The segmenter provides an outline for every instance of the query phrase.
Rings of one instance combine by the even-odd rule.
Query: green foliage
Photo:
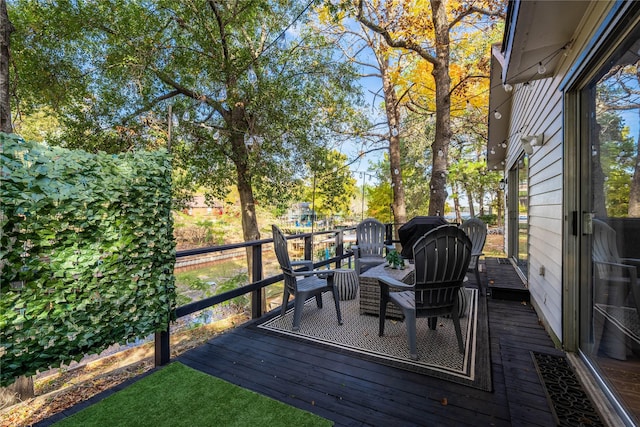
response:
[[[99,0],[88,2],[37,2],[18,0],[9,3],[9,14],[16,28],[12,56],[19,79],[14,83],[19,110],[29,114],[45,104],[58,120],[56,144],[93,151],[122,152],[132,148],[166,146],[169,123],[173,124],[171,143],[175,174],[174,189],[181,200],[194,190],[194,182],[210,196],[223,199],[234,185],[256,200],[245,199],[252,210],[254,204],[271,205],[281,209],[295,196],[292,192],[303,177],[311,175],[308,165],[313,162],[317,151],[334,143],[337,135],[355,133],[365,119],[355,106],[359,101],[354,64],[337,61],[334,45],[306,27],[313,13],[303,13],[306,5],[294,0],[273,2],[255,1],[238,2],[165,1]],[[279,37],[291,22],[296,22],[296,37]]]
[[[483,215],[478,215],[477,218],[478,218],[488,225],[496,225],[498,219],[496,214],[487,214]]]
[[[608,217],[628,217],[631,185],[636,165],[636,148],[628,126],[625,126],[624,122],[619,113],[615,112],[603,112],[598,115],[598,123],[600,127],[600,160],[605,179],[604,185],[605,203]]]
[[[390,205],[392,201],[392,189],[390,183],[387,181],[380,181],[375,187],[371,186],[365,186],[366,200],[367,208],[365,216],[375,218],[383,222],[393,222],[395,218],[392,218]]]
[[[350,210],[351,199],[356,195],[355,179],[351,175],[350,169],[346,166],[347,156],[337,151],[317,150],[314,160],[309,163],[309,168],[313,173],[313,177],[305,181],[305,186],[302,191],[301,200],[314,203],[314,211],[321,216],[341,215],[346,217]]]
[[[404,260],[400,254],[397,250],[392,250],[387,253],[387,254],[385,258],[389,265],[393,267],[394,268],[404,268],[405,265]]]
[[[165,153],[135,153],[117,156],[102,154],[95,155],[27,142],[12,135],[0,134],[2,171],[0,191],[1,259],[0,341],[3,347],[1,381],[4,386],[19,375],[33,375],[36,371],[78,360],[86,354],[98,353],[110,345],[144,337],[167,326],[175,303],[173,268],[175,261],[175,245],[172,234],[170,157]]]
[[[216,289],[216,294],[220,294],[226,292],[236,289],[241,286],[246,285],[248,281],[248,275],[245,273],[241,273],[219,284]],[[250,296],[246,294],[234,298],[224,303],[241,309],[248,307],[250,303]]]

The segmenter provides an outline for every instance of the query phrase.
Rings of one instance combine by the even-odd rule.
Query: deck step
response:
[[[492,258],[490,257],[485,260],[486,276],[489,292],[493,299],[516,301],[523,301],[530,302],[530,297],[529,290],[516,271],[510,260],[506,258]]]

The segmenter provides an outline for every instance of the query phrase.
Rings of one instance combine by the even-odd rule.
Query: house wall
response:
[[[529,157],[529,266],[528,283],[532,301],[536,306],[539,315],[561,340],[562,326],[562,187],[563,179],[562,144],[562,95],[558,88],[560,80],[554,77],[530,82],[531,89],[525,89],[523,85],[517,85],[513,99],[509,147],[506,164],[510,170],[523,152],[520,136],[544,134],[544,146],[534,147],[534,151]],[[544,275],[539,274],[543,268]]]
[[[574,36],[574,43],[552,77],[529,82],[530,89],[526,89],[524,84],[518,84],[514,89],[509,133],[510,137],[505,165],[507,173],[514,165],[523,152],[520,136],[544,134],[544,146],[534,147],[534,151],[529,157],[529,255],[528,284],[532,302],[545,326],[556,339],[562,342],[563,336],[563,229],[565,225],[565,210],[563,206],[563,180],[564,176],[563,147],[564,130],[563,95],[560,85],[570,70],[611,6],[610,2],[594,2],[585,15]]]

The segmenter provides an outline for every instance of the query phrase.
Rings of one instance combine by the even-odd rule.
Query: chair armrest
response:
[[[620,279],[628,278],[631,284],[635,286],[637,275],[637,271],[636,267],[628,264],[616,263],[601,261],[594,261],[594,265],[603,265],[607,267],[619,268],[621,272],[626,271],[625,276],[621,277],[599,277],[612,282],[616,281],[620,282],[624,281]]]
[[[624,270],[635,271],[637,270],[635,266],[627,264],[622,263],[618,263],[601,261],[594,261],[594,264],[598,264],[607,266],[620,268]]]
[[[380,292],[381,302],[389,301],[390,287],[397,288],[405,289],[407,290],[414,289],[414,285],[407,284],[388,276],[377,276],[378,282],[380,288]]]
[[[354,257],[358,258],[359,256],[359,246],[357,245],[351,245],[351,247],[350,247],[353,253]]]
[[[378,283],[382,286],[390,287],[394,287],[406,289],[413,289],[415,285],[411,284],[407,284],[391,277],[387,276],[378,276],[377,279],[378,279]]]
[[[312,271],[314,268],[313,261],[309,260],[301,260],[297,261],[292,261],[291,264],[292,267],[301,266],[303,266],[303,269],[308,271]]]
[[[621,261],[623,264],[632,266],[636,268],[636,269],[640,269],[640,259],[626,258],[622,258]]]
[[[336,270],[325,269],[327,270],[322,270],[300,271],[294,271],[293,274],[295,276],[309,276],[314,275],[323,276],[330,276],[334,275],[335,271]]]

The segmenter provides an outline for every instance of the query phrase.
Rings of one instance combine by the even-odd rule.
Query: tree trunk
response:
[[[454,209],[456,221],[457,223],[461,223],[462,221],[460,209],[459,194],[458,184],[456,183],[452,183],[452,189],[454,193],[453,196]]]
[[[0,131],[7,133],[12,133],[13,131],[11,120],[10,98],[9,89],[9,66],[10,44],[10,38],[14,28],[8,17],[6,1],[2,0],[0,2]]]
[[[473,195],[471,190],[466,186],[465,185],[465,189],[467,193],[467,195],[469,206],[469,213],[470,217],[475,217],[475,210],[473,202]]]
[[[245,117],[245,110],[241,103],[238,103],[232,111],[224,117],[230,119],[227,123],[229,129],[232,129],[230,137],[232,149],[232,159],[236,167],[237,181],[237,187],[239,194],[241,209],[241,218],[243,233],[243,237],[245,242],[260,240],[260,236],[255,207],[255,202],[252,185],[252,173],[249,167],[248,162],[249,153],[247,145],[245,143],[245,135],[248,131],[248,126]],[[247,248],[247,257],[249,281],[253,282],[253,260],[251,248]]]
[[[394,228],[395,239],[399,238],[397,234],[397,229],[407,221],[406,214],[405,194],[403,185],[401,159],[400,144],[400,134],[399,130],[400,117],[398,107],[398,102],[394,87],[387,72],[386,64],[381,64],[383,87],[383,91],[385,99],[385,109],[390,133],[389,142],[390,172],[393,198],[392,205],[392,210],[394,214]]]
[[[451,105],[450,96],[449,55],[449,25],[446,13],[446,5],[440,0],[431,0],[432,12],[432,19],[435,31],[436,47],[436,61],[433,65],[432,73],[435,83],[435,97],[436,113],[435,140],[432,146],[433,155],[432,168],[432,174],[429,188],[430,192],[429,215],[443,215],[447,196],[446,191],[446,175],[448,160],[448,150],[451,135],[450,114]]]

